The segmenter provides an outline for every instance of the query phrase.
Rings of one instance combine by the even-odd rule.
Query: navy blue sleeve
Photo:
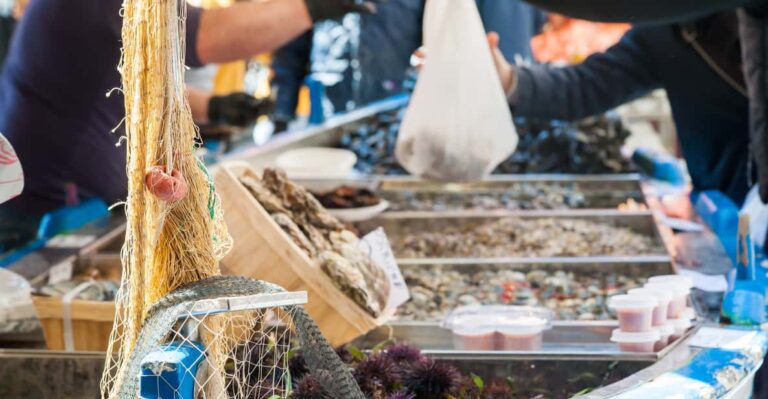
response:
[[[584,19],[611,22],[671,22],[697,18],[720,11],[731,10],[743,6],[761,7],[765,5],[768,1],[764,0],[524,0],[534,5],[545,9],[572,17]]]
[[[197,40],[199,29],[201,15],[203,11],[202,9],[187,5],[186,8],[186,50],[185,65],[192,67],[199,67],[204,65],[199,58],[197,51]]]
[[[514,108],[515,116],[568,120],[578,119],[602,113],[626,102],[641,96],[661,86],[656,67],[656,62],[643,39],[643,30],[652,28],[634,28],[627,33],[620,42],[602,53],[594,54],[578,65],[566,67],[554,67],[546,65],[540,65],[528,67],[518,67],[517,87],[510,97],[510,103]]]
[[[275,116],[284,119],[293,119],[298,102],[299,92],[305,78],[308,73],[312,44],[313,32],[310,30],[274,52],[272,60],[272,66],[274,73],[272,81],[272,87],[277,93],[275,109]]]

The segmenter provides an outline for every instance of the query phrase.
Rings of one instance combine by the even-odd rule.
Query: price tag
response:
[[[65,261],[50,268],[49,273],[48,284],[55,284],[71,280],[73,275],[73,265],[72,261]]]
[[[737,350],[747,348],[758,333],[757,331],[751,330],[730,329],[710,327],[703,327],[696,333],[689,343],[690,346],[705,348],[715,348],[733,350]]]
[[[362,249],[367,252],[376,265],[383,269],[389,277],[390,285],[390,291],[389,298],[387,302],[386,311],[392,311],[410,299],[410,294],[408,288],[397,263],[387,236],[382,228],[378,228],[362,238],[361,243]]]
[[[46,248],[81,248],[89,244],[95,240],[97,236],[89,235],[67,234],[60,234],[50,239],[46,244]]]

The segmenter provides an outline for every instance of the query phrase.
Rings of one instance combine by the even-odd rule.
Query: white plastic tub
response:
[[[553,315],[549,309],[518,306],[490,305],[488,306],[466,306],[457,308],[447,315],[443,322],[442,327],[452,330],[454,346],[456,350],[487,351],[493,350],[506,351],[533,351],[538,350],[542,347],[544,331],[550,328]]]
[[[672,325],[668,323],[662,326],[655,327],[653,328],[659,333],[660,337],[658,341],[654,345],[654,351],[657,352],[661,351],[669,345],[671,341],[671,338],[675,331]]]
[[[661,337],[658,331],[654,330],[646,332],[624,332],[618,329],[613,331],[611,338],[611,341],[617,343],[621,351],[630,352],[640,352],[644,353],[649,352],[654,352],[655,346]]]
[[[655,327],[663,326],[667,324],[669,305],[673,298],[673,296],[669,291],[659,288],[655,288],[652,286],[644,288],[637,288],[629,290],[627,294],[634,295],[646,295],[655,297],[658,302],[657,306],[654,308],[652,318],[652,325]]]
[[[648,295],[617,295],[609,298],[608,303],[608,307],[616,312],[617,318],[619,322],[620,330],[624,332],[647,332],[651,331],[653,318],[653,312],[658,303],[655,297]]]

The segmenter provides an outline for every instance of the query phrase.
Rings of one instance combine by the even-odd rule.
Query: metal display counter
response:
[[[518,184],[548,185],[580,190],[584,200],[577,209],[546,209],[486,210],[468,209],[443,212],[400,210],[383,214],[380,218],[359,225],[363,231],[382,226],[392,237],[411,224],[423,229],[438,231],[442,226],[503,218],[541,218],[586,219],[626,228],[651,239],[655,249],[646,253],[629,256],[543,257],[498,257],[494,258],[450,257],[398,259],[402,269],[441,267],[467,273],[484,269],[529,271],[538,270],[559,270],[571,273],[600,273],[608,271],[645,277],[673,272],[686,268],[709,274],[724,274],[730,267],[729,260],[707,232],[675,234],[660,221],[656,201],[649,200],[639,175],[527,175],[522,176],[493,176],[487,182],[458,184],[428,183],[408,177],[365,176],[343,181],[315,181],[309,183],[332,185],[341,183],[372,188],[389,201],[403,201],[414,194],[447,193],[451,195],[506,190]],[[652,392],[654,379],[692,378],[681,371],[708,352],[687,345],[698,326],[659,353],[639,354],[621,352],[608,338],[617,324],[613,321],[557,321],[545,335],[543,348],[532,352],[470,352],[453,350],[450,334],[433,321],[394,321],[356,340],[355,345],[362,349],[370,349],[388,339],[403,339],[421,347],[427,355],[454,363],[459,369],[489,378],[511,378],[524,386],[526,392],[545,392],[557,398],[580,393],[591,399],[618,397],[630,399],[639,388]],[[0,355],[0,398],[98,397],[98,382],[103,364],[103,354],[55,353],[38,350],[1,350]],[[284,134],[264,146],[235,149],[224,161],[244,161],[256,169],[273,166],[277,156],[289,149],[310,146],[337,146],[345,130],[358,126],[377,114],[402,107],[408,99],[398,97],[330,120],[323,125]],[[113,221],[87,247],[69,251],[32,269],[23,264],[12,267],[34,281],[43,282],[49,266],[72,261],[78,268],[118,268],[121,223]],[[749,356],[745,355],[734,383],[700,390],[716,397],[730,398],[747,388],[765,353],[766,340],[755,341]],[[696,290],[691,300],[702,324],[715,317],[720,296]],[[708,255],[691,262],[679,262],[681,254],[695,254],[697,248],[707,248]],[[724,357],[722,365],[714,364],[712,372],[733,366]],[[619,210],[630,198],[640,209]],[[67,395],[50,396],[54,389]],[[683,396],[689,398],[708,396]]]

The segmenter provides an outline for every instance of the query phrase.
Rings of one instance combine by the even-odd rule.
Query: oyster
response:
[[[333,280],[334,284],[360,306],[373,316],[379,316],[386,305],[389,295],[389,279],[385,272],[372,261],[359,247],[359,240],[355,234],[345,229],[342,223],[330,214],[310,192],[290,181],[282,171],[266,169],[261,180],[250,178],[240,178],[242,182],[253,196],[262,204],[276,222],[297,245],[319,264],[320,268]]]

